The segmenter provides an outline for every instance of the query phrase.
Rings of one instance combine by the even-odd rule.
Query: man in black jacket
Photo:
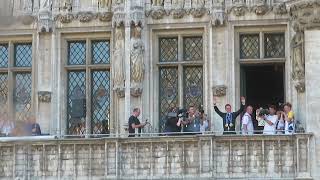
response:
[[[217,99],[218,98],[214,96],[213,99],[214,108],[216,112],[223,120],[223,124],[224,130],[223,134],[236,134],[235,129],[235,121],[238,115],[240,115],[240,113],[242,113],[245,107],[245,98],[243,97],[241,97],[241,106],[239,110],[235,112],[232,112],[231,106],[230,104],[226,104],[225,107],[226,113],[221,112],[216,105]]]

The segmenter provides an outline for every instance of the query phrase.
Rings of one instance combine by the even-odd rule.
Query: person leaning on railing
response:
[[[224,130],[223,134],[236,134],[235,129],[235,123],[237,116],[239,116],[243,111],[245,107],[245,98],[243,97],[241,97],[241,106],[239,110],[235,112],[232,112],[232,109],[230,104],[226,104],[225,107],[226,113],[221,112],[217,106],[217,97],[215,96],[213,96],[213,101],[215,112],[222,118],[223,122],[223,126]]]

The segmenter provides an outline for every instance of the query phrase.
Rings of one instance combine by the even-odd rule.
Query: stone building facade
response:
[[[291,102],[297,119],[304,130],[313,134],[309,150],[312,157],[309,168],[312,177],[319,180],[320,174],[316,170],[320,168],[320,135],[319,130],[320,81],[319,50],[320,40],[320,2],[316,0],[133,0],[2,0],[0,8],[0,81],[1,113],[18,122],[22,122],[29,113],[35,113],[43,132],[52,135],[66,135],[95,134],[103,132],[126,136],[125,126],[133,108],[138,106],[142,112],[140,119],[148,119],[151,124],[148,131],[159,132],[163,130],[165,113],[172,107],[187,107],[191,105],[203,108],[212,122],[212,130],[222,132],[222,123],[212,107],[212,95],[219,96],[219,107],[223,109],[223,104],[229,103],[238,109],[240,96],[246,96],[248,103],[258,106],[263,104]],[[273,94],[262,90],[260,95],[249,90],[258,90],[263,85],[272,90]]]

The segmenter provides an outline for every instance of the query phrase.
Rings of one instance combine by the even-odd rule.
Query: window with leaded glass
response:
[[[159,64],[158,62],[159,70],[159,131],[163,132],[165,125],[167,113],[174,107],[187,108],[194,105],[197,108],[203,104],[203,40],[202,36],[189,37],[187,36],[178,36],[176,37],[169,37],[159,38]]]
[[[109,40],[93,40],[88,39],[81,41],[71,41],[67,42],[68,45],[67,74],[67,133],[72,135],[93,134],[109,134],[110,124],[110,108],[111,104],[110,97],[110,44]],[[87,53],[89,48],[91,53]]]
[[[24,121],[32,109],[32,43],[25,42],[21,43],[13,42],[9,41],[9,42],[0,44],[0,107],[1,105],[0,113],[3,119],[5,118],[16,121]],[[13,53],[13,55],[9,54],[11,48]]]
[[[239,44],[240,48],[239,52],[241,61],[242,60],[246,60],[250,59],[252,60],[267,59],[281,59],[285,58],[285,34],[281,32],[275,32],[271,33],[259,32],[260,33],[246,34],[240,34],[239,39]]]

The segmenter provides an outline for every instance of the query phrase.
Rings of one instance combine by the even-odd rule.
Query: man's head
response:
[[[36,123],[36,118],[34,114],[29,114],[27,118],[28,123],[32,124]]]
[[[195,113],[195,107],[194,106],[190,106],[188,111],[189,115],[193,116]]]
[[[226,104],[225,107],[226,112],[229,113],[230,113],[232,109],[230,104]]]
[[[247,105],[246,112],[251,115],[253,111],[253,110],[252,106],[249,105],[248,107]]]
[[[291,104],[287,102],[287,103],[284,104],[284,112],[287,113],[291,111],[292,105]]]
[[[140,109],[138,108],[134,108],[133,111],[133,116],[138,117],[140,114]]]
[[[276,111],[276,107],[274,105],[270,105],[269,108],[269,112],[271,115],[275,115]]]

